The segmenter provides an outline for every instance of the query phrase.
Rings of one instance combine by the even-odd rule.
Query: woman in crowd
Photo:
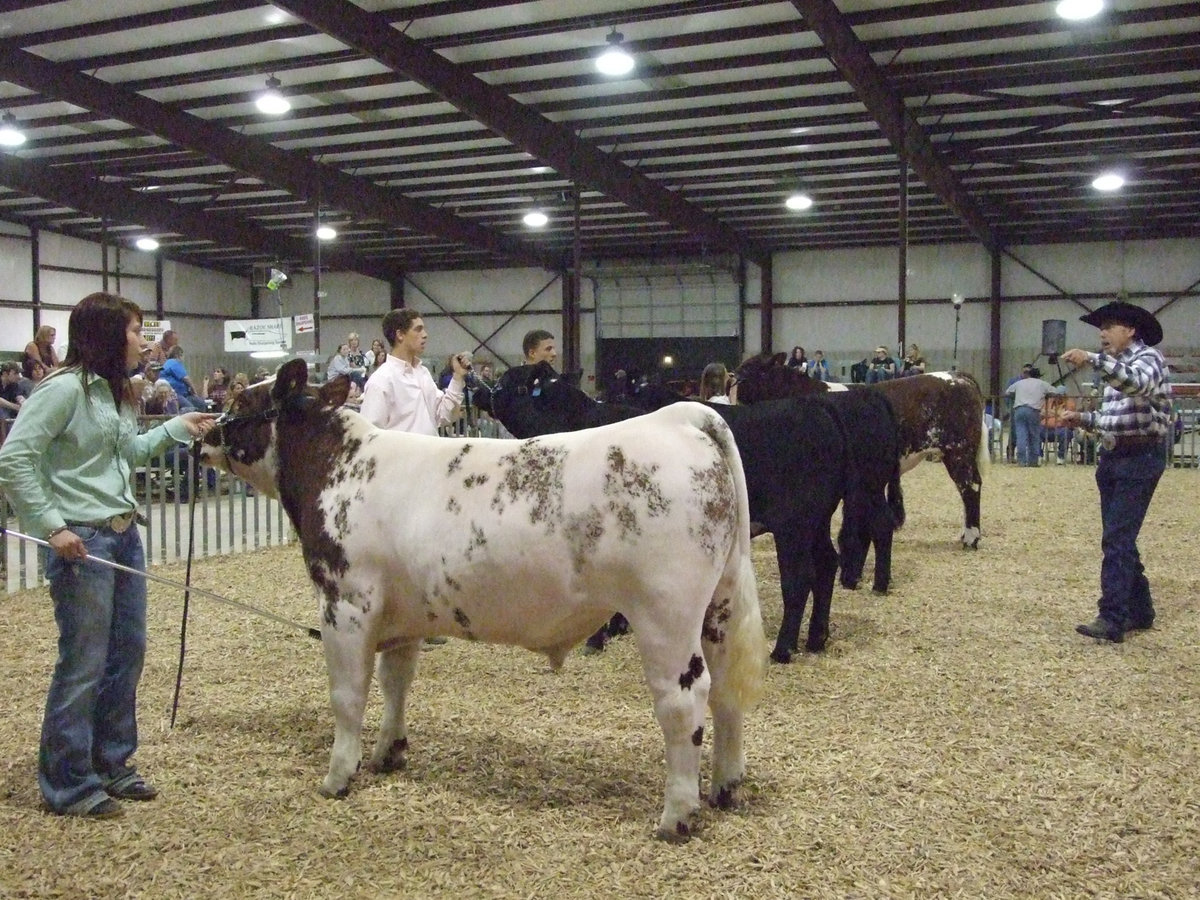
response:
[[[368,361],[366,352],[361,348],[359,335],[355,332],[350,332],[347,337],[345,358],[349,366],[349,378],[362,389],[366,379],[368,368]]]
[[[804,348],[800,346],[795,346],[792,350],[787,362],[787,367],[796,369],[803,374],[808,374],[808,362]]]
[[[703,371],[701,378],[700,391],[701,400],[716,404],[730,404],[730,399],[728,395],[729,383],[729,376],[725,365],[719,362],[715,362],[707,365]]]
[[[204,382],[203,390],[204,396],[208,403],[209,410],[219,411],[224,409],[228,398],[229,382],[229,376],[226,368],[218,366]]]
[[[60,364],[54,346],[54,342],[56,338],[56,329],[48,325],[42,325],[37,330],[33,340],[26,345],[24,352],[25,358],[36,360],[42,363],[47,371],[55,368]]]
[[[231,381],[226,401],[221,411],[228,411],[241,393],[249,386],[249,380],[247,374],[243,372],[236,373]]]
[[[94,561],[105,560],[143,573],[146,561],[135,517],[137,506],[130,474],[172,444],[202,437],[212,426],[214,416],[194,411],[138,433],[137,400],[129,375],[140,363],[143,348],[141,311],[132,301],[100,291],[83,298],[69,316],[69,346],[64,365],[46,378],[29,399],[0,450],[0,485],[28,533],[43,537],[49,546],[45,569],[59,632],[58,652],[46,700],[38,762],[38,781],[48,809],[57,814],[99,819],[122,815],[120,800],[151,801],[158,791],[135,769],[132,758],[137,748],[136,695],[146,651],[146,583],[143,577],[118,572]]]
[[[900,375],[905,376],[924,374],[926,370],[926,361],[918,345],[912,342],[909,348],[903,359]]]
[[[381,339],[374,339],[371,345],[371,371],[373,372],[383,365],[386,360],[389,352]]]

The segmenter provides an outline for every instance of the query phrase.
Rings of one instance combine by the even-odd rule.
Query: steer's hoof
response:
[[[685,844],[699,831],[698,823],[694,814],[686,819],[676,823],[674,827],[660,826],[656,834],[657,838],[665,842],[675,844]]]
[[[332,789],[323,785],[319,790],[320,795],[328,799],[345,799],[349,794],[349,785],[345,785],[339,789]]]
[[[776,647],[770,655],[771,661],[781,664],[789,664],[793,658],[790,650],[785,648]]]

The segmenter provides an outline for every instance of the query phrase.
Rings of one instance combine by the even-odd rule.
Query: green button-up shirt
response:
[[[174,442],[186,443],[191,440],[185,424],[178,416],[139,435],[136,413],[126,405],[118,411],[107,381],[96,375],[89,376],[86,394],[80,370],[69,368],[46,378],[27,399],[0,450],[0,486],[28,532],[40,538],[69,522],[100,522],[137,508],[131,480],[133,471]]]

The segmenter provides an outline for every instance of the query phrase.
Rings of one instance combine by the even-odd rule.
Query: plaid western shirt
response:
[[[1171,413],[1171,392],[1168,368],[1162,355],[1155,349],[1136,340],[1116,357],[1100,352],[1091,355],[1093,365],[1105,384],[1101,411],[1081,414],[1081,422],[1087,428],[1120,437],[1136,435],[1164,436],[1168,430]]]

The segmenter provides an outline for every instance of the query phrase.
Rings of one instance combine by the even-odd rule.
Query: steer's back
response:
[[[736,472],[727,464],[728,430],[715,413],[697,404],[678,404],[655,413],[596,429],[518,441],[486,439],[455,440],[376,431],[361,419],[349,423],[350,447],[361,438],[355,457],[339,461],[320,500],[325,528],[320,540],[304,535],[306,557],[325,595],[325,620],[339,628],[366,628],[375,641],[440,634],[519,645],[555,654],[584,638],[616,608],[629,613],[629,604],[670,605],[681,592],[713,592],[738,531]]]

